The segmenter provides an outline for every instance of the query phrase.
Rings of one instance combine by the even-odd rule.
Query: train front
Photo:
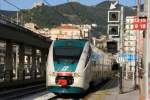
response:
[[[80,93],[84,92],[84,90],[81,86],[77,86],[80,85],[79,80],[79,73],[76,72],[76,70],[78,66],[79,61],[85,45],[86,41],[82,40],[55,40],[52,44],[50,48],[48,57],[47,66],[47,85],[48,91],[58,94],[65,94],[76,93]],[[76,81],[77,79],[78,81],[78,82]],[[82,82],[81,83],[82,85]]]

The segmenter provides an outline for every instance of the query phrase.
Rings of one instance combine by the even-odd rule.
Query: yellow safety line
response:
[[[102,90],[100,90],[94,93],[91,93],[86,96],[83,100],[88,100],[88,97],[91,97],[92,96],[94,98],[93,100],[103,100],[103,99],[106,95],[111,95],[107,89],[108,86],[111,84],[112,84],[112,81],[110,80],[109,82],[107,82],[107,84],[106,84],[102,87]],[[94,95],[92,96],[92,95]],[[94,97],[93,96],[94,96]]]
[[[105,90],[111,83],[112,85],[112,82],[110,81],[105,85],[103,87],[104,90],[100,91],[97,92],[93,95],[97,95],[95,96],[95,100],[103,100],[104,96],[108,95],[112,95],[110,94],[109,94],[107,90]]]
[[[107,91],[99,91],[93,94],[94,96],[95,94],[94,99],[95,100],[104,100],[102,99],[107,93]]]

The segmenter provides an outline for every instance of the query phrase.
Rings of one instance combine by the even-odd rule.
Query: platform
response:
[[[139,100],[139,90],[134,90],[132,83],[132,81],[130,80],[124,80],[123,85],[123,93],[120,93],[118,82],[119,81],[114,80],[112,80],[108,82],[103,88],[98,91],[95,92],[91,94],[83,100]]]

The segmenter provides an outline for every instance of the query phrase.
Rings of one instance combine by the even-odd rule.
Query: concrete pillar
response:
[[[33,46],[32,48],[32,63],[31,74],[31,78],[34,79],[36,78],[36,50]]]
[[[13,54],[13,64],[15,70],[16,62],[16,54]]]
[[[17,74],[16,69],[16,55],[17,54],[13,53],[13,70],[15,79],[17,79],[16,76],[16,72]]]
[[[45,77],[46,73],[46,67],[47,55],[46,51],[43,49],[41,49],[41,70],[40,68],[41,72],[41,76],[44,77]]]
[[[6,52],[5,65],[6,65],[5,76],[4,80],[8,82],[11,81],[12,81],[13,77],[13,62],[12,53],[13,55],[12,50],[13,52],[12,46],[12,42],[10,41],[6,41]]]
[[[17,44],[16,47],[15,52],[16,50],[15,57],[16,57],[15,60],[15,69],[16,75],[16,79],[18,79],[18,71],[19,59],[19,53],[18,55],[19,51],[19,46]]]
[[[18,73],[18,79],[20,80],[24,80],[25,79],[25,75],[24,64],[25,52],[25,48],[23,44],[20,44],[19,47],[19,60]]]

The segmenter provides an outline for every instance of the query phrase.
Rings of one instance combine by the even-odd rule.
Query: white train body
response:
[[[48,90],[51,92],[58,93],[81,93],[86,91],[89,87],[91,82],[97,82],[107,78],[110,77],[111,69],[111,60],[108,55],[91,45],[88,41],[84,40],[56,40],[54,41],[53,41],[49,50],[49,53],[47,63],[47,73],[46,78],[47,82],[46,82]]]

